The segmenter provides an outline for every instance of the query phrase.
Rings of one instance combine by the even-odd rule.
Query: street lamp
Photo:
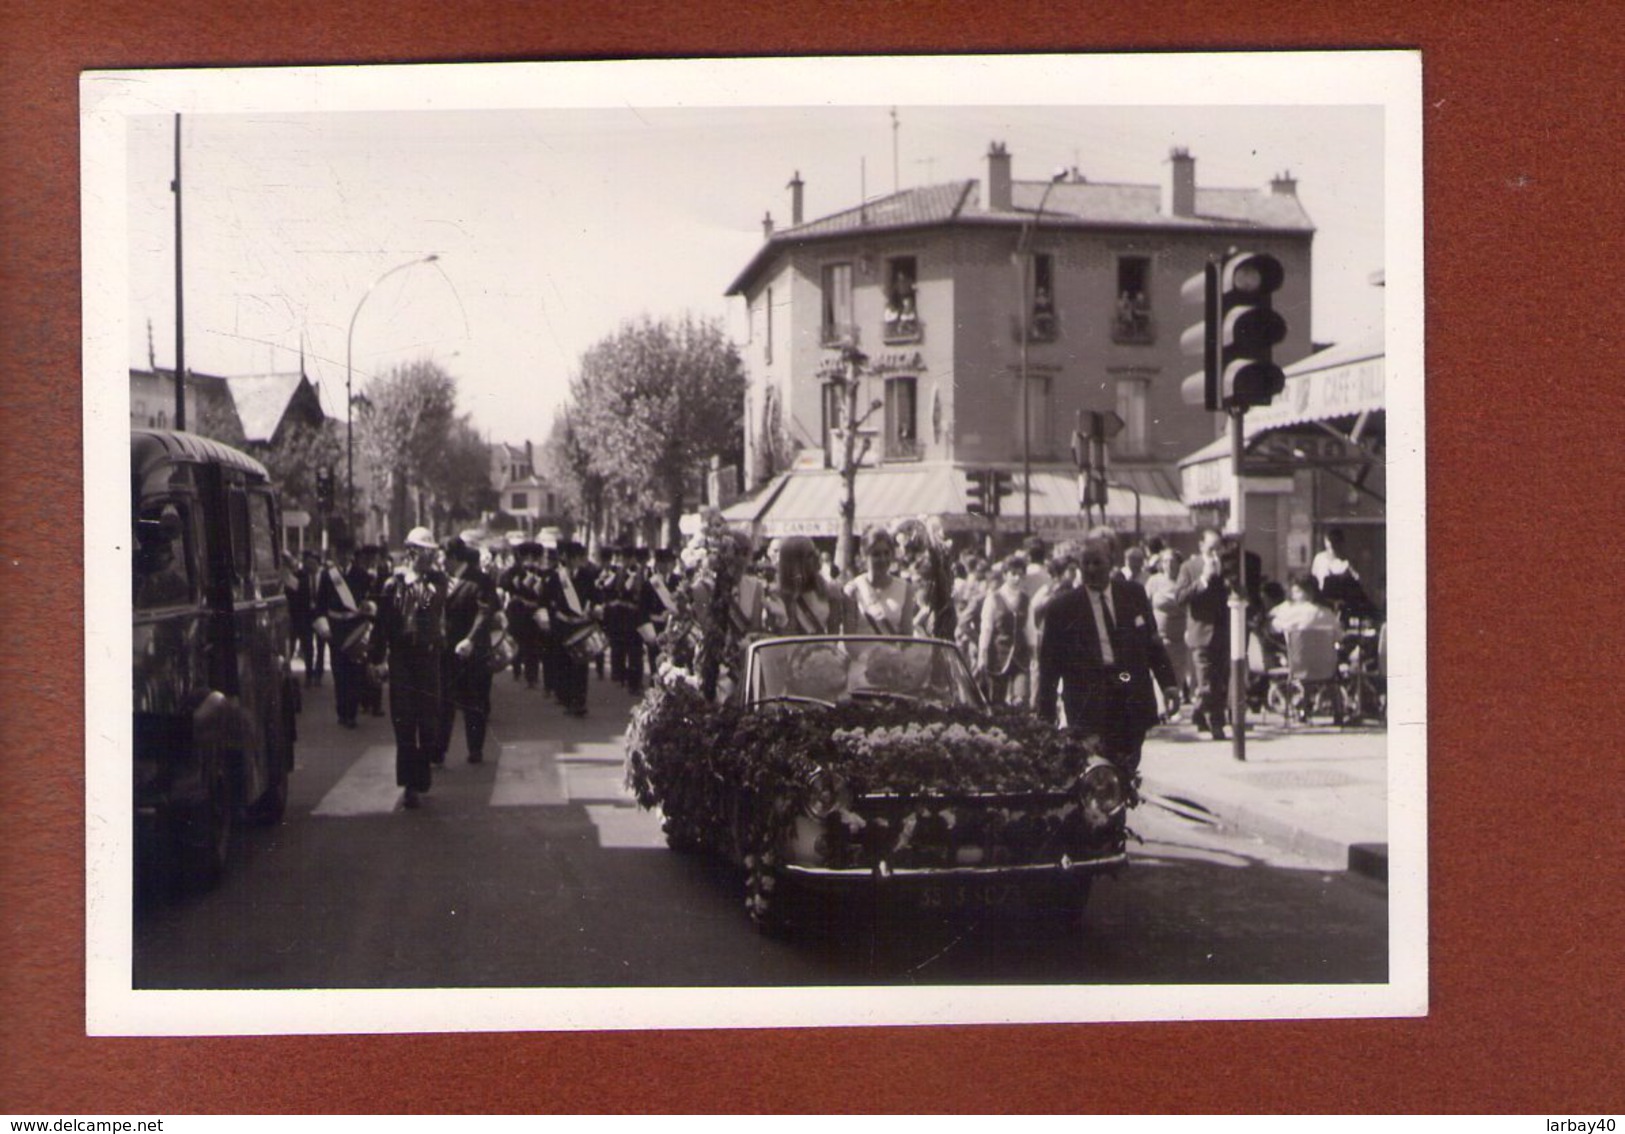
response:
[[[347,339],[346,362],[346,410],[347,507],[346,518],[350,538],[354,540],[355,522],[355,495],[353,449],[353,415],[355,400],[352,390],[353,370],[353,338],[356,321],[365,302],[381,283],[390,276],[414,266],[438,261],[438,253],[433,253],[399,265],[386,271],[375,280],[358,302],[350,320]]]
[[[1034,267],[1032,243],[1053,187],[1068,174],[1063,168],[1054,173],[1047,183],[1033,218],[1023,229],[1018,267],[1021,274],[1020,355],[1021,393],[1020,404],[1023,418],[1022,441],[1024,514],[1024,538],[1030,538],[1032,532],[1031,507],[1030,384],[1028,370],[1032,315],[1034,302]]]

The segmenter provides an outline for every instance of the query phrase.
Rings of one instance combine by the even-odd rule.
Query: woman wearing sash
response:
[[[847,633],[847,613],[845,597],[839,586],[823,577],[821,558],[812,540],[804,536],[791,536],[784,539],[779,550],[776,590],[766,599],[766,624],[769,635],[813,636]]]
[[[846,585],[848,627],[852,633],[912,636],[915,631],[915,601],[913,588],[908,579],[892,574],[897,552],[895,539],[889,531],[879,526],[871,526],[864,534],[861,547],[868,570]]]

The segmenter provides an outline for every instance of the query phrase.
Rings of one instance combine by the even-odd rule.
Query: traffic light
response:
[[[1000,499],[1013,493],[1012,477],[1009,472],[997,470],[969,470],[966,474],[968,483],[966,513],[992,518],[998,517],[1001,513]]]
[[[990,516],[994,514],[989,508],[989,479],[991,474],[984,470],[971,470],[966,473],[968,483],[966,512],[973,515]]]
[[[335,498],[334,472],[330,469],[318,469],[316,473],[316,481],[317,501],[319,510],[325,512],[333,510]]]
[[[1002,514],[1002,507],[999,501],[1013,493],[1012,477],[1009,472],[1001,471],[993,471],[989,475],[989,484],[988,497],[992,510],[992,515],[996,517]]]
[[[1272,297],[1284,281],[1284,270],[1278,258],[1262,253],[1232,252],[1220,263],[1211,262],[1181,285],[1182,300],[1201,309],[1201,321],[1188,326],[1180,338],[1184,353],[1203,357],[1203,370],[1183,380],[1182,395],[1187,404],[1200,404],[1209,411],[1230,410],[1241,411],[1268,404],[1284,389],[1285,375],[1272,359],[1272,348],[1285,339],[1286,322],[1273,308]]]
[[[1088,469],[1080,473],[1078,480],[1079,490],[1079,508],[1086,511],[1094,507],[1106,508],[1107,502],[1107,483],[1103,472],[1093,469]]]
[[[1220,281],[1221,330],[1218,343],[1221,401],[1226,409],[1241,410],[1267,405],[1284,390],[1285,374],[1272,358],[1272,349],[1286,337],[1286,320],[1272,308],[1272,297],[1284,280],[1281,262],[1268,254],[1240,252],[1225,258]]]
[[[1210,412],[1221,410],[1219,352],[1218,348],[1221,313],[1219,301],[1220,269],[1218,264],[1209,261],[1202,271],[1188,278],[1181,287],[1181,297],[1186,305],[1198,307],[1200,314],[1199,321],[1186,328],[1181,335],[1181,348],[1186,355],[1202,357],[1203,369],[1185,379],[1182,384],[1182,398],[1189,405],[1201,405]]]

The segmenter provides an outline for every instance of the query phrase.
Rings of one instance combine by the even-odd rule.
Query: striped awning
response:
[[[967,512],[967,468],[942,464],[861,468],[855,482],[855,528],[860,531],[868,525],[925,516],[939,517],[948,532],[987,532],[988,520]],[[839,534],[842,479],[835,470],[792,470],[772,480],[761,492],[724,510],[724,518],[761,539],[795,535],[833,537]],[[1173,477],[1161,468],[1112,469],[1106,519],[1115,527],[1130,530],[1138,520],[1141,531],[1168,531],[1188,526],[1189,512],[1179,500]],[[1077,473],[1069,468],[1048,467],[1031,471],[1031,526],[1038,534],[1060,538],[1082,535],[1092,524],[1080,509]],[[1003,500],[997,529],[1006,532],[1023,531],[1028,508],[1020,468],[1010,470],[1013,492]]]

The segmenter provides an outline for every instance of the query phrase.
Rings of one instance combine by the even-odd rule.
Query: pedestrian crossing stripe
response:
[[[370,746],[346,771],[337,784],[326,794],[313,811],[315,815],[340,817],[393,811],[404,792],[396,783],[396,749],[392,746]]]
[[[634,800],[625,783],[623,760],[619,744],[589,744],[565,751],[556,739],[502,744],[496,760],[488,806],[503,808],[592,804],[603,810],[636,810]],[[326,817],[349,817],[393,812],[400,804],[404,791],[395,783],[395,750],[393,746],[371,746],[348,768],[335,786],[318,803],[311,814]]]
[[[569,802],[561,772],[555,760],[560,745],[555,740],[502,744],[496,771],[496,778],[489,802],[494,807],[557,805]]]

